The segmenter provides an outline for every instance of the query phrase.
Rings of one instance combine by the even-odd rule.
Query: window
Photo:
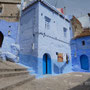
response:
[[[64,37],[67,37],[67,28],[64,27],[63,30],[64,33]]]
[[[50,23],[51,19],[45,16],[45,29],[50,29]]]
[[[84,46],[85,45],[85,41],[82,41],[82,45]]]
[[[8,27],[11,28],[11,26]]]
[[[11,35],[11,31],[9,29],[8,34],[9,37]]]
[[[0,15],[2,12],[2,8],[3,10],[1,3],[0,5]]]
[[[2,13],[2,8],[0,6],[0,13]]]
[[[69,27],[69,30],[71,30],[71,27]]]

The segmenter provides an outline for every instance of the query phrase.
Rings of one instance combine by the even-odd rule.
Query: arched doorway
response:
[[[1,49],[4,37],[2,32],[0,30],[0,47]]]
[[[80,58],[81,68],[85,70],[89,70],[89,61],[87,56],[86,55],[82,55]]]
[[[51,74],[51,58],[49,54],[44,54],[43,57],[43,74]]]

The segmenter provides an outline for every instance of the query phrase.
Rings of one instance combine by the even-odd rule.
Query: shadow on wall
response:
[[[54,71],[57,75],[58,74],[60,73],[59,68],[55,63],[54,66]]]
[[[38,66],[37,68],[38,64],[38,60],[37,57],[35,57],[31,55],[29,55],[19,54],[20,59],[19,62],[21,64],[25,65],[29,67],[32,67],[36,74],[37,72],[38,74]]]
[[[3,33],[0,31],[0,47],[1,49],[4,37]]]
[[[67,62],[63,62],[63,65],[60,67],[58,67],[55,63],[54,66],[54,72],[57,74],[63,73],[64,70],[67,65],[68,65]],[[69,61],[68,62],[69,64]]]

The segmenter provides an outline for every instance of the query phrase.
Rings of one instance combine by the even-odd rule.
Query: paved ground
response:
[[[30,82],[26,83],[21,86],[14,89],[15,90],[90,90],[90,73],[68,73],[70,74],[66,74],[57,76],[52,77],[54,76],[51,77],[39,79],[36,79]]]
[[[49,76],[46,78],[36,79],[27,83],[24,84],[20,86],[14,88],[13,90],[90,90],[90,73],[68,73],[70,74],[66,74],[55,76]],[[22,67],[10,62],[4,62],[0,61],[0,70],[8,68],[6,69],[13,69],[11,68],[15,69],[13,68],[17,69],[15,68],[20,68],[20,69],[24,67]]]

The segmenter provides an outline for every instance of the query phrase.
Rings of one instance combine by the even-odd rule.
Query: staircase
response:
[[[14,90],[12,89],[23,84],[29,81],[31,81],[36,78],[35,77],[34,75],[30,75],[29,71],[26,70],[28,69],[24,67],[8,61],[1,61],[0,59],[0,90]]]

